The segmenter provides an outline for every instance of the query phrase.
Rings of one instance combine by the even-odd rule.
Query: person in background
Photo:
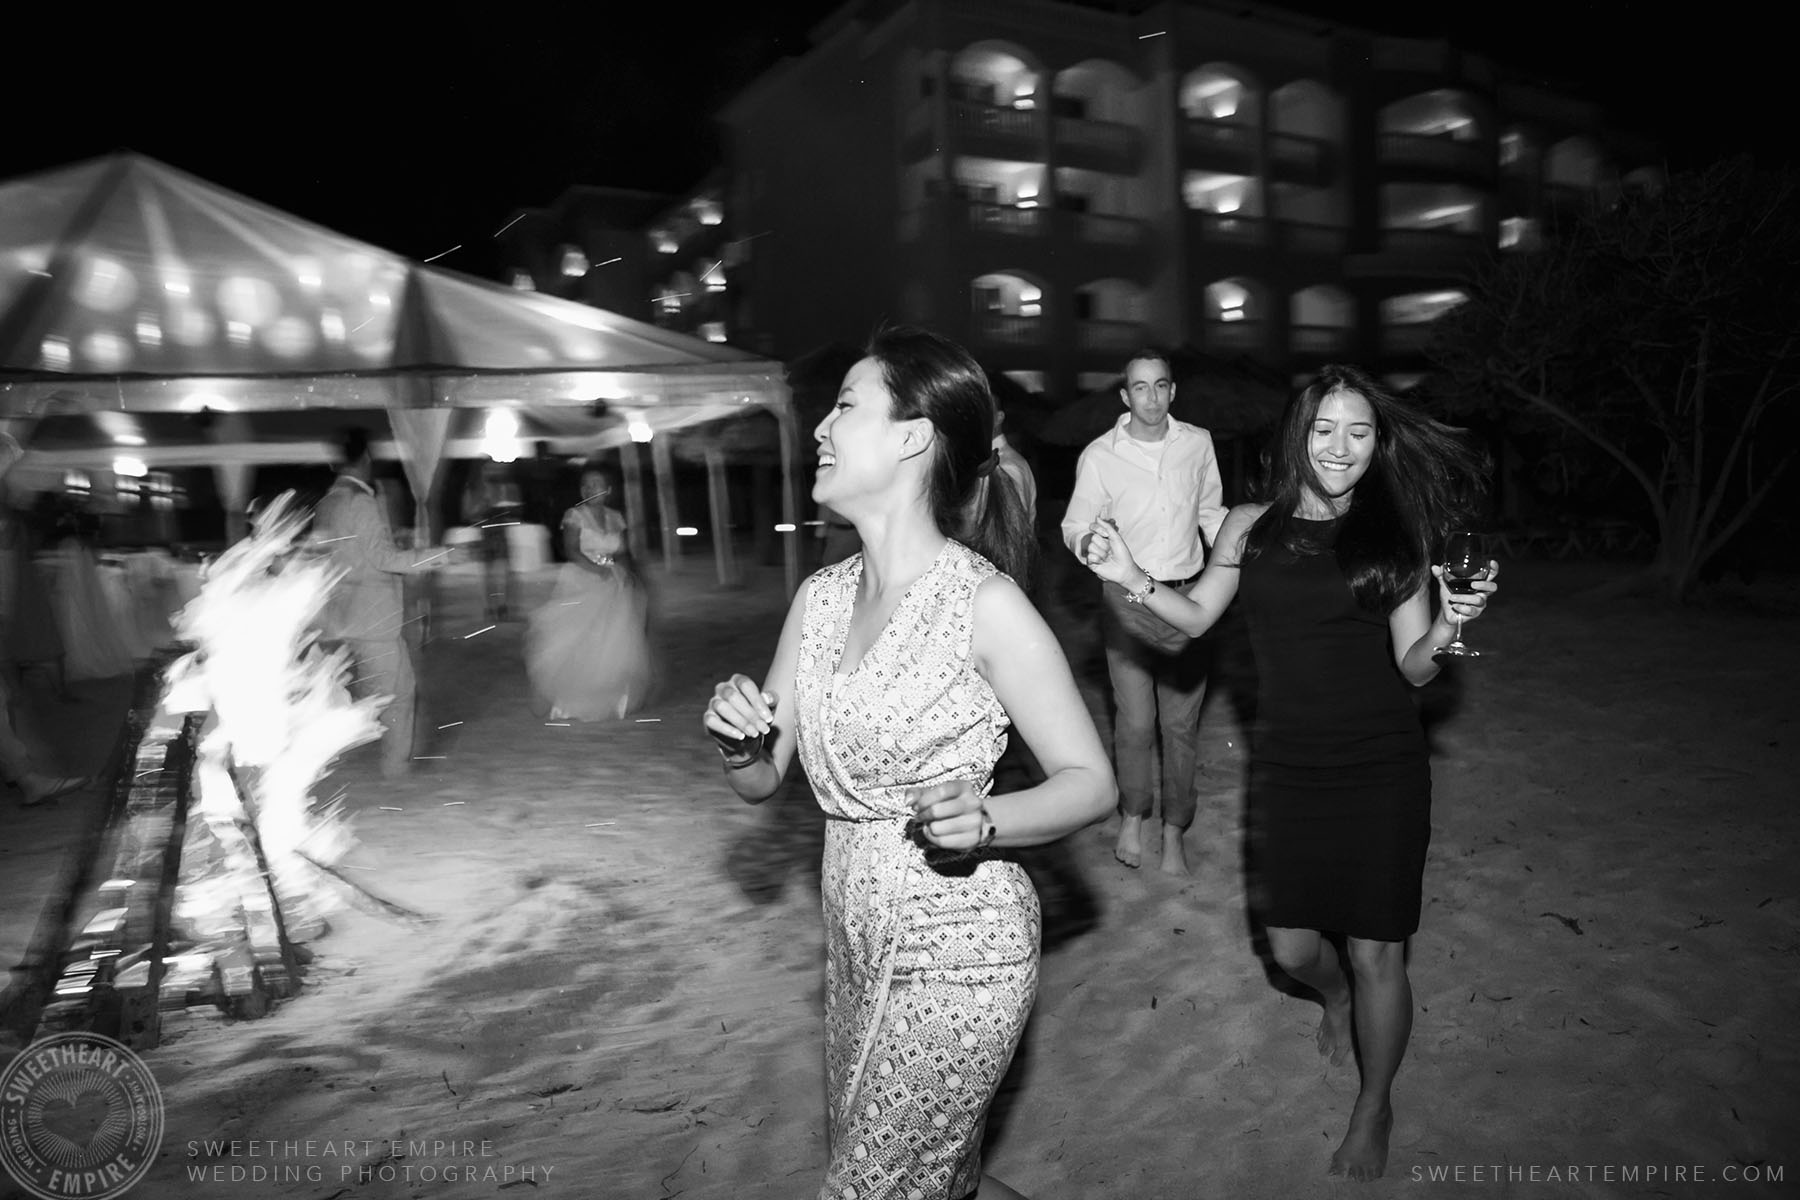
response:
[[[822,881],[827,941],[826,1058],[830,1159],[821,1196],[1001,1200],[1018,1194],[981,1171],[981,1147],[987,1112],[1021,1035],[1035,995],[1041,934],[1038,897],[1012,851],[1063,837],[1104,817],[1115,801],[1107,757],[1054,635],[1011,577],[1028,575],[1033,545],[1012,486],[995,486],[994,402],[983,372],[963,349],[923,329],[879,332],[843,381],[835,406],[815,431],[820,456],[812,497],[853,521],[863,550],[810,576],[796,597],[762,684],[740,673],[717,685],[701,721],[722,752],[727,783],[745,801],[761,802],[777,790],[797,751],[827,819]],[[1021,730],[1047,772],[1043,784],[1002,795],[991,794],[993,772],[1009,723]]]
[[[510,543],[511,529],[524,520],[520,490],[507,467],[486,458],[476,461],[462,496],[461,519],[465,525],[476,527],[480,534],[480,554],[483,567],[485,618],[492,622],[509,620],[512,610],[513,576]]]
[[[1089,444],[1079,457],[1075,486],[1061,526],[1066,546],[1083,561],[1095,519],[1110,518],[1164,588],[1177,591],[1197,579],[1225,515],[1222,481],[1210,433],[1169,415],[1177,391],[1167,355],[1147,348],[1127,361],[1121,396],[1126,409],[1112,429]],[[1206,693],[1210,647],[1190,640],[1141,605],[1128,603],[1125,591],[1111,582],[1102,585],[1102,632],[1115,705],[1113,752],[1119,782],[1121,822],[1114,855],[1134,869],[1142,860],[1142,826],[1154,805],[1152,765],[1160,734],[1162,839],[1160,869],[1179,876],[1189,874],[1184,838],[1196,812],[1195,781],[1199,720]]]
[[[53,695],[59,700],[72,700],[67,681],[64,641],[51,603],[49,588],[35,559],[41,535],[33,519],[13,504],[7,477],[25,454],[21,444],[11,435],[0,431],[0,611],[7,617],[0,629],[0,673],[16,695],[22,695],[24,673],[40,670],[50,677]]]
[[[609,463],[592,462],[581,472],[582,500],[566,513],[561,524],[565,557],[549,600],[531,616],[526,635],[526,666],[538,707],[555,720],[621,719],[644,706],[652,688],[653,662],[649,640],[647,592],[630,565],[626,520],[609,502],[617,492],[617,473]]]
[[[384,730],[381,752],[383,774],[391,779],[410,772],[413,760],[417,702],[415,674],[403,627],[405,606],[402,578],[429,570],[443,555],[437,550],[401,550],[395,546],[389,523],[373,483],[374,462],[366,429],[350,428],[340,436],[340,463],[334,483],[315,508],[312,526],[315,542],[344,572],[327,607],[326,635],[348,646],[356,672],[352,690],[357,696],[384,695],[391,697],[380,715]]]
[[[1411,1033],[1412,996],[1406,968],[1406,943],[1419,926],[1423,869],[1430,836],[1431,779],[1426,740],[1410,691],[1438,675],[1437,653],[1465,622],[1481,616],[1497,587],[1495,561],[1470,593],[1454,593],[1431,556],[1447,532],[1469,519],[1486,475],[1485,461],[1459,435],[1393,398],[1355,367],[1329,366],[1288,404],[1278,433],[1264,500],[1231,509],[1208,567],[1189,591],[1163,587],[1140,565],[1120,528],[1097,519],[1085,553],[1091,569],[1187,636],[1199,637],[1239,598],[1249,631],[1260,683],[1251,749],[1247,808],[1253,915],[1264,925],[1275,962],[1324,1001],[1317,1047],[1336,1066],[1357,1048],[1362,1081],[1345,1136],[1330,1159],[1330,1173],[1366,1181],[1384,1173],[1393,1121],[1390,1090]],[[1328,934],[1346,937],[1348,969],[1333,942]]]

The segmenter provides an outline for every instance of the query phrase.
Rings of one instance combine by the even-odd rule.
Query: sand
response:
[[[1319,1010],[1266,962],[1245,912],[1241,863],[1244,645],[1228,627],[1202,729],[1202,802],[1190,842],[1197,877],[1182,881],[1111,859],[1116,818],[1031,857],[1047,916],[1041,996],[990,1128],[988,1169],[1034,1198],[1393,1195],[1790,1195],[1799,1176],[1800,1042],[1790,1013],[1800,942],[1794,773],[1800,666],[1792,579],[1693,612],[1579,598],[1612,568],[1578,563],[1513,563],[1500,602],[1467,636],[1488,654],[1427,688],[1436,794],[1423,926],[1410,951],[1417,1007],[1387,1179],[1358,1186],[1324,1175],[1357,1089],[1354,1066],[1330,1067],[1312,1045]],[[818,818],[801,776],[764,806],[745,806],[726,789],[697,717],[715,677],[764,669],[784,610],[778,569],[756,568],[744,590],[717,590],[700,561],[656,579],[665,689],[640,722],[555,727],[529,712],[515,623],[480,635],[473,576],[445,575],[422,673],[435,760],[401,785],[382,784],[366,749],[338,769],[358,816],[354,876],[424,919],[346,910],[317,941],[303,992],[258,1021],[178,1014],[146,1055],[168,1111],[163,1158],[134,1197],[801,1197],[815,1195],[824,1162]],[[1105,732],[1104,680],[1087,580],[1059,578],[1050,612]],[[14,840],[0,862],[9,913],[25,893],[23,862],[44,863]]]

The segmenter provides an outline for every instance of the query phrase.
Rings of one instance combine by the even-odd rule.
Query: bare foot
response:
[[[1366,1111],[1360,1100],[1354,1110],[1344,1139],[1331,1158],[1328,1174],[1345,1176],[1353,1181],[1365,1182],[1380,1178],[1384,1172],[1393,1117],[1391,1106],[1384,1101],[1373,1111]]]
[[[1131,868],[1139,868],[1142,853],[1141,838],[1142,817],[1124,816],[1114,852],[1118,861]]]
[[[1353,1014],[1351,993],[1346,988],[1339,998],[1326,997],[1316,1039],[1319,1053],[1328,1059],[1333,1066],[1341,1066],[1349,1056],[1353,1047]]]
[[[1191,876],[1191,872],[1185,853],[1184,835],[1186,830],[1164,824],[1162,835],[1161,870],[1165,873],[1185,877]]]

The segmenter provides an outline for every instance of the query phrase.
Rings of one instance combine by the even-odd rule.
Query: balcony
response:
[[[1086,350],[1129,352],[1145,344],[1145,327],[1140,321],[1090,318],[1076,321],[1076,337],[1078,348]]]
[[[1271,166],[1275,173],[1285,178],[1296,178],[1320,183],[1329,177],[1333,163],[1332,145],[1323,139],[1306,135],[1278,132],[1271,134],[1269,144]]]
[[[1137,130],[1124,124],[1087,118],[1059,116],[1054,119],[1054,136],[1060,152],[1059,157],[1066,165],[1109,171],[1135,171],[1140,158],[1141,139]]]
[[[1138,247],[1144,239],[1144,227],[1142,222],[1132,218],[1108,214],[1076,212],[1066,214],[1072,226],[1074,237],[1083,243]]]
[[[1203,342],[1207,349],[1226,351],[1257,352],[1264,348],[1268,334],[1268,325],[1258,317],[1234,321],[1224,321],[1209,317],[1203,323]]]
[[[1403,259],[1460,266],[1486,248],[1485,239],[1477,232],[1449,229],[1390,229],[1381,231],[1381,251],[1384,255]]]
[[[977,338],[988,342],[1006,345],[1042,345],[1047,339],[1047,322],[1041,317],[1030,317],[1000,312],[977,313],[972,320],[973,331]]]
[[[1380,348],[1382,353],[1392,355],[1421,353],[1429,342],[1432,334],[1432,324],[1428,322],[1384,326],[1380,333]]]
[[[1346,251],[1349,230],[1344,226],[1282,220],[1280,224],[1283,247],[1289,254],[1339,257]]]
[[[1451,172],[1486,179],[1492,178],[1496,171],[1495,152],[1486,141],[1460,141],[1445,135],[1430,135],[1396,132],[1382,132],[1378,140],[1378,158],[1383,167],[1404,167]]]
[[[1036,160],[1042,158],[1041,114],[1036,110],[1023,110],[956,98],[948,103],[948,123],[951,136],[957,140],[980,144],[1002,157]]]
[[[1265,245],[1269,236],[1269,222],[1257,216],[1202,211],[1193,213],[1192,226],[1196,229],[1199,239],[1210,244],[1257,246]]]
[[[981,232],[990,232],[1013,236],[1034,237],[1042,236],[1048,227],[1045,210],[1038,208],[1022,208],[983,201],[971,200],[966,202],[966,218],[969,229]]]
[[[1353,330],[1347,326],[1321,325],[1297,325],[1290,325],[1290,350],[1299,354],[1326,356],[1341,354],[1348,351],[1351,346]]]
[[[1253,168],[1258,154],[1258,131],[1257,126],[1190,117],[1185,122],[1184,143],[1192,158],[1214,164]]]

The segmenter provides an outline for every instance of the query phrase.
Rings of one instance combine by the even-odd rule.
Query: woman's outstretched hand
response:
[[[1115,524],[1109,520],[1097,519],[1091,524],[1091,535],[1086,549],[1085,562],[1094,573],[1103,579],[1126,586],[1133,586],[1141,582],[1143,571],[1136,563]]]
[[[735,674],[727,681],[717,684],[703,716],[703,727],[726,751],[739,752],[751,747],[760,750],[763,737],[771,732],[776,700],[772,694],[758,690],[756,682],[742,674]]]
[[[914,814],[912,823],[918,834],[929,845],[951,851],[967,851],[976,848],[982,836],[986,822],[983,816],[984,795],[965,778],[914,790],[911,796]]]
[[[1497,590],[1498,561],[1490,559],[1481,578],[1471,581],[1474,592],[1451,592],[1442,566],[1434,564],[1430,569],[1438,581],[1441,612],[1450,619],[1463,622],[1474,620],[1485,612],[1489,599]]]

